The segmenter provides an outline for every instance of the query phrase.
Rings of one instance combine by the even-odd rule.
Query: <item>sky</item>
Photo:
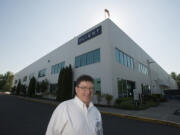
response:
[[[110,13],[110,19],[133,40],[163,68],[168,73],[175,72],[179,75],[180,71],[180,0],[0,0],[0,74],[3,74],[9,71],[16,73],[42,57],[88,29],[101,22],[105,19],[104,9],[108,9]]]

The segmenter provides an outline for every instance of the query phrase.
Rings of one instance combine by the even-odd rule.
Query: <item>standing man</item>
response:
[[[53,113],[48,126],[46,133],[46,135],[103,135],[102,123],[101,114],[93,104],[91,100],[93,96],[94,88],[94,82],[93,78],[87,75],[82,75],[77,79],[76,83],[75,92],[76,90],[76,95],[74,99],[68,100],[63,102],[59,105],[58,106]]]

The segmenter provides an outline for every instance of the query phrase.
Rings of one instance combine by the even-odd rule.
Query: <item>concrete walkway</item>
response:
[[[98,107],[100,111],[110,113],[108,114],[113,114],[118,115],[118,113],[120,117],[125,117],[130,118],[139,119],[147,121],[155,122],[163,124],[172,125],[176,125],[174,126],[180,127],[180,116],[174,114],[174,112],[178,109],[180,109],[180,100],[169,100],[168,102],[160,103],[160,105],[156,107],[152,107],[148,109],[144,110],[137,110],[139,111],[131,110],[127,110],[111,108],[102,107]]]

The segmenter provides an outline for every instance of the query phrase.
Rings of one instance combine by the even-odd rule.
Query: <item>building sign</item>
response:
[[[93,38],[101,34],[102,32],[102,27],[100,26],[96,28],[85,34],[78,38],[78,45],[79,45],[84,42]]]

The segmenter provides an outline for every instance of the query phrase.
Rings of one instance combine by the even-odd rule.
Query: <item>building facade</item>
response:
[[[109,19],[107,19],[102,22],[98,24],[69,41],[53,51],[36,61],[22,70],[15,74],[15,79],[14,83],[16,86],[20,79],[22,83],[28,86],[30,79],[34,76],[38,81],[47,80],[50,84],[49,91],[55,91],[57,84],[59,73],[62,68],[71,64],[73,71],[73,80],[76,80],[80,75],[85,74],[91,75],[95,80],[95,93],[99,92],[103,94],[111,94],[115,98],[131,95],[133,89],[138,89],[139,93],[146,92],[144,91],[150,90],[151,93],[163,93],[164,89],[177,89],[177,84],[145,51],[130,38],[116,25]]]

